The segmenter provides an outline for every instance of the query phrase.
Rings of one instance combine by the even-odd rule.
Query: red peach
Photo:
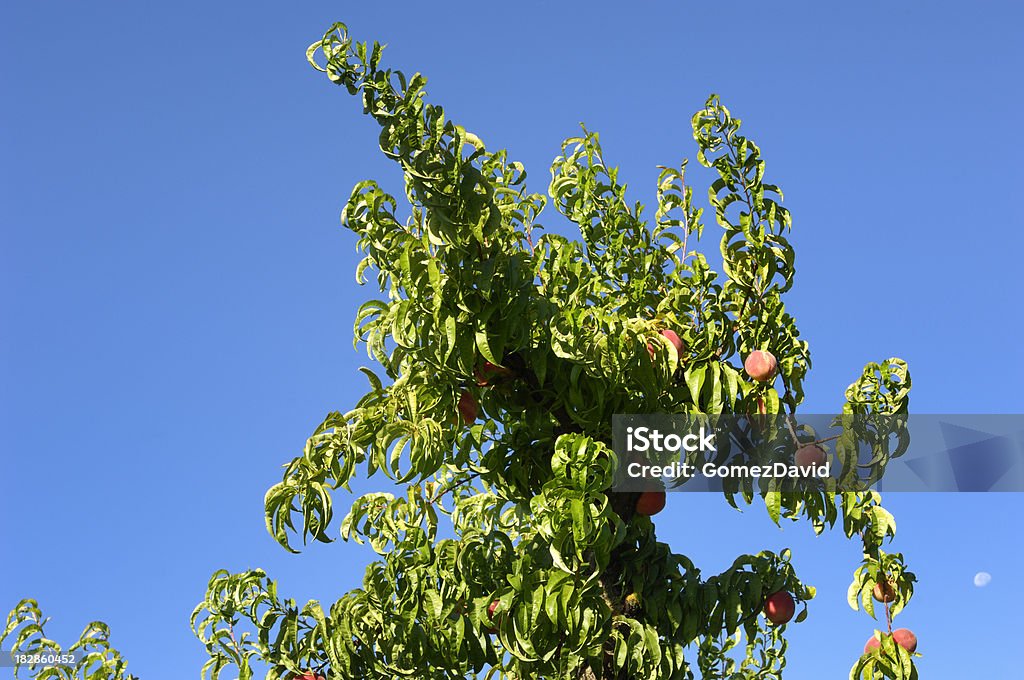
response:
[[[666,506],[666,495],[664,491],[646,491],[641,493],[636,503],[635,510],[637,514],[645,516],[652,516],[660,512]]]
[[[760,382],[766,382],[771,380],[775,375],[777,367],[777,360],[770,352],[762,350],[756,350],[750,353],[744,362],[744,369],[753,380]]]
[[[872,650],[880,648],[881,643],[877,636],[873,635],[865,644],[863,653],[867,654]]]
[[[483,387],[491,384],[495,379],[503,377],[511,372],[508,368],[496,365],[489,361],[485,361],[482,366],[474,370],[474,374],[477,386]]]
[[[490,633],[497,633],[497,627],[500,623],[500,616],[496,616],[496,613],[500,604],[500,600],[495,599],[488,605],[487,614],[488,619],[494,622],[494,625],[488,626],[486,630]]]
[[[785,591],[780,591],[769,595],[765,603],[764,612],[769,621],[775,625],[781,625],[786,623],[792,618],[795,611],[795,602],[791,594]]]
[[[890,603],[896,599],[896,592],[892,584],[887,581],[876,583],[872,591],[872,596],[877,602]]]
[[[898,644],[909,652],[913,653],[917,650],[918,641],[915,634],[911,630],[904,628],[893,631],[893,638],[897,644]]]
[[[682,357],[685,346],[682,340],[677,333],[669,329],[664,329],[658,332],[661,335],[669,341],[675,348],[679,356]],[[647,342],[647,350],[652,360],[657,353],[653,342]]]
[[[478,403],[469,391],[463,391],[458,402],[458,411],[463,421],[467,423],[472,423],[476,421],[478,414]]]
[[[809,444],[801,447],[796,451],[794,458],[795,464],[800,467],[815,466],[823,465],[826,461],[826,454],[824,450],[815,444]]]
[[[673,345],[680,356],[682,355],[684,348],[684,343],[679,337],[677,333],[669,329],[664,329],[659,333],[668,340]]]

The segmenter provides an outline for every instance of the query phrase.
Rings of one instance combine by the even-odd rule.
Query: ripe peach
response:
[[[681,358],[685,347],[683,342],[676,332],[669,329],[663,329],[658,333],[669,341],[675,348]],[[654,358],[656,351],[653,343],[648,342],[647,346],[647,350],[652,359]]]
[[[795,465],[802,467],[823,465],[827,459],[825,451],[815,444],[808,444],[799,448],[794,455],[794,459]]]
[[[500,623],[501,616],[496,614],[501,600],[495,599],[488,605],[487,612],[487,616],[488,620],[493,621],[494,625],[488,626],[486,630],[490,633],[497,633],[497,627]]]
[[[910,653],[914,653],[917,649],[918,641],[915,634],[907,628],[896,629],[892,634],[895,642],[905,649]]]
[[[777,367],[777,360],[770,352],[762,350],[755,350],[749,354],[744,363],[744,369],[753,380],[760,382],[766,382],[771,380],[775,375]]]
[[[458,411],[463,421],[467,423],[472,423],[476,421],[478,414],[478,403],[471,393],[467,391],[463,391],[458,402]]]
[[[866,654],[872,650],[880,648],[881,643],[877,637],[873,635],[865,644],[863,653]]]
[[[638,515],[648,516],[652,516],[660,512],[666,506],[666,495],[664,491],[645,491],[640,494],[635,507],[635,510]]]
[[[485,361],[482,366],[474,370],[474,374],[477,386],[483,387],[490,385],[497,379],[507,376],[511,371],[507,368],[496,365],[489,361]]]
[[[770,595],[767,599],[764,608],[764,612],[768,620],[775,625],[781,625],[786,623],[792,618],[795,611],[795,602],[791,594],[785,591],[780,591]]]
[[[684,348],[684,343],[678,335],[677,333],[669,329],[664,329],[659,333],[668,340],[675,348],[678,354],[682,355]]]
[[[896,598],[896,592],[892,584],[887,581],[883,581],[876,584],[872,591],[872,596],[877,602],[892,603]]]

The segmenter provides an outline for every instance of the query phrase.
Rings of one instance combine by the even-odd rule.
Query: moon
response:
[[[991,574],[983,571],[977,573],[974,577],[973,581],[975,586],[980,588],[987,586],[991,582],[992,578]]]

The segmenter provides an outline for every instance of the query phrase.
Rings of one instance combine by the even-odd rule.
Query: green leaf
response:
[[[684,371],[684,379],[694,404],[700,403],[700,396],[707,370],[707,364],[700,365],[689,368]]]
[[[496,365],[500,365],[501,361],[495,357],[491,350],[488,340],[486,329],[478,327],[475,332],[475,337],[476,345],[481,355],[488,361]]]
[[[781,515],[782,499],[781,492],[775,491],[770,491],[765,494],[765,500],[769,515],[775,524],[779,525]]]

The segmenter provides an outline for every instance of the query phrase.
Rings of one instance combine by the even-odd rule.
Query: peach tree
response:
[[[704,575],[692,561],[658,540],[653,516],[665,502],[611,489],[617,459],[611,444],[611,416],[622,413],[796,413],[811,355],[783,301],[793,283],[795,252],[787,237],[792,224],[779,187],[767,182],[759,146],[740,133],[740,123],[714,95],[691,119],[698,161],[718,174],[707,194],[721,233],[722,275],[694,247],[705,228],[685,178],[686,164],[660,169],[653,220],[648,221],[604,156],[597,134],[586,130],[562,143],[546,194],[528,192],[524,167],[454,122],[424,97],[425,77],[384,68],[381,45],[354,42],[339,23],[308,49],[309,62],[350,93],[380,126],[379,149],[402,170],[405,196],[392,196],[371,179],[355,186],[341,216],[365,255],[355,273],[361,285],[374,278],[380,294],[359,307],[353,332],[377,367],[363,369],[367,392],[349,411],[329,413],[266,497],[267,530],[288,551],[296,540],[330,542],[334,536],[372,546],[379,558],[367,567],[362,585],[329,605],[285,599],[265,572],[215,573],[191,620],[209,655],[203,676],[341,678],[779,678],[785,665],[787,621],[801,622],[816,591],[799,579],[788,551],[741,555],[721,574]],[[886,624],[855,662],[850,678],[917,678],[912,649],[891,631],[891,621],[913,595],[914,577],[899,554],[883,551],[896,526],[874,490],[761,491],[727,496],[728,503],[762,503],[773,521],[807,521],[816,533],[835,528],[863,544],[863,562],[855,572],[849,603],[872,614],[884,601]],[[868,365],[845,393],[847,414],[903,414],[911,382],[904,362],[893,358]],[[49,649],[36,603],[27,601],[10,615],[5,633],[21,649]],[[335,501],[357,475],[379,475],[401,492],[366,493],[353,501],[336,523]],[[543,230],[538,220],[548,203],[580,230],[576,240]],[[768,370],[744,370],[743,360],[773,361]],[[124,678],[124,668],[111,664],[106,677]]]

